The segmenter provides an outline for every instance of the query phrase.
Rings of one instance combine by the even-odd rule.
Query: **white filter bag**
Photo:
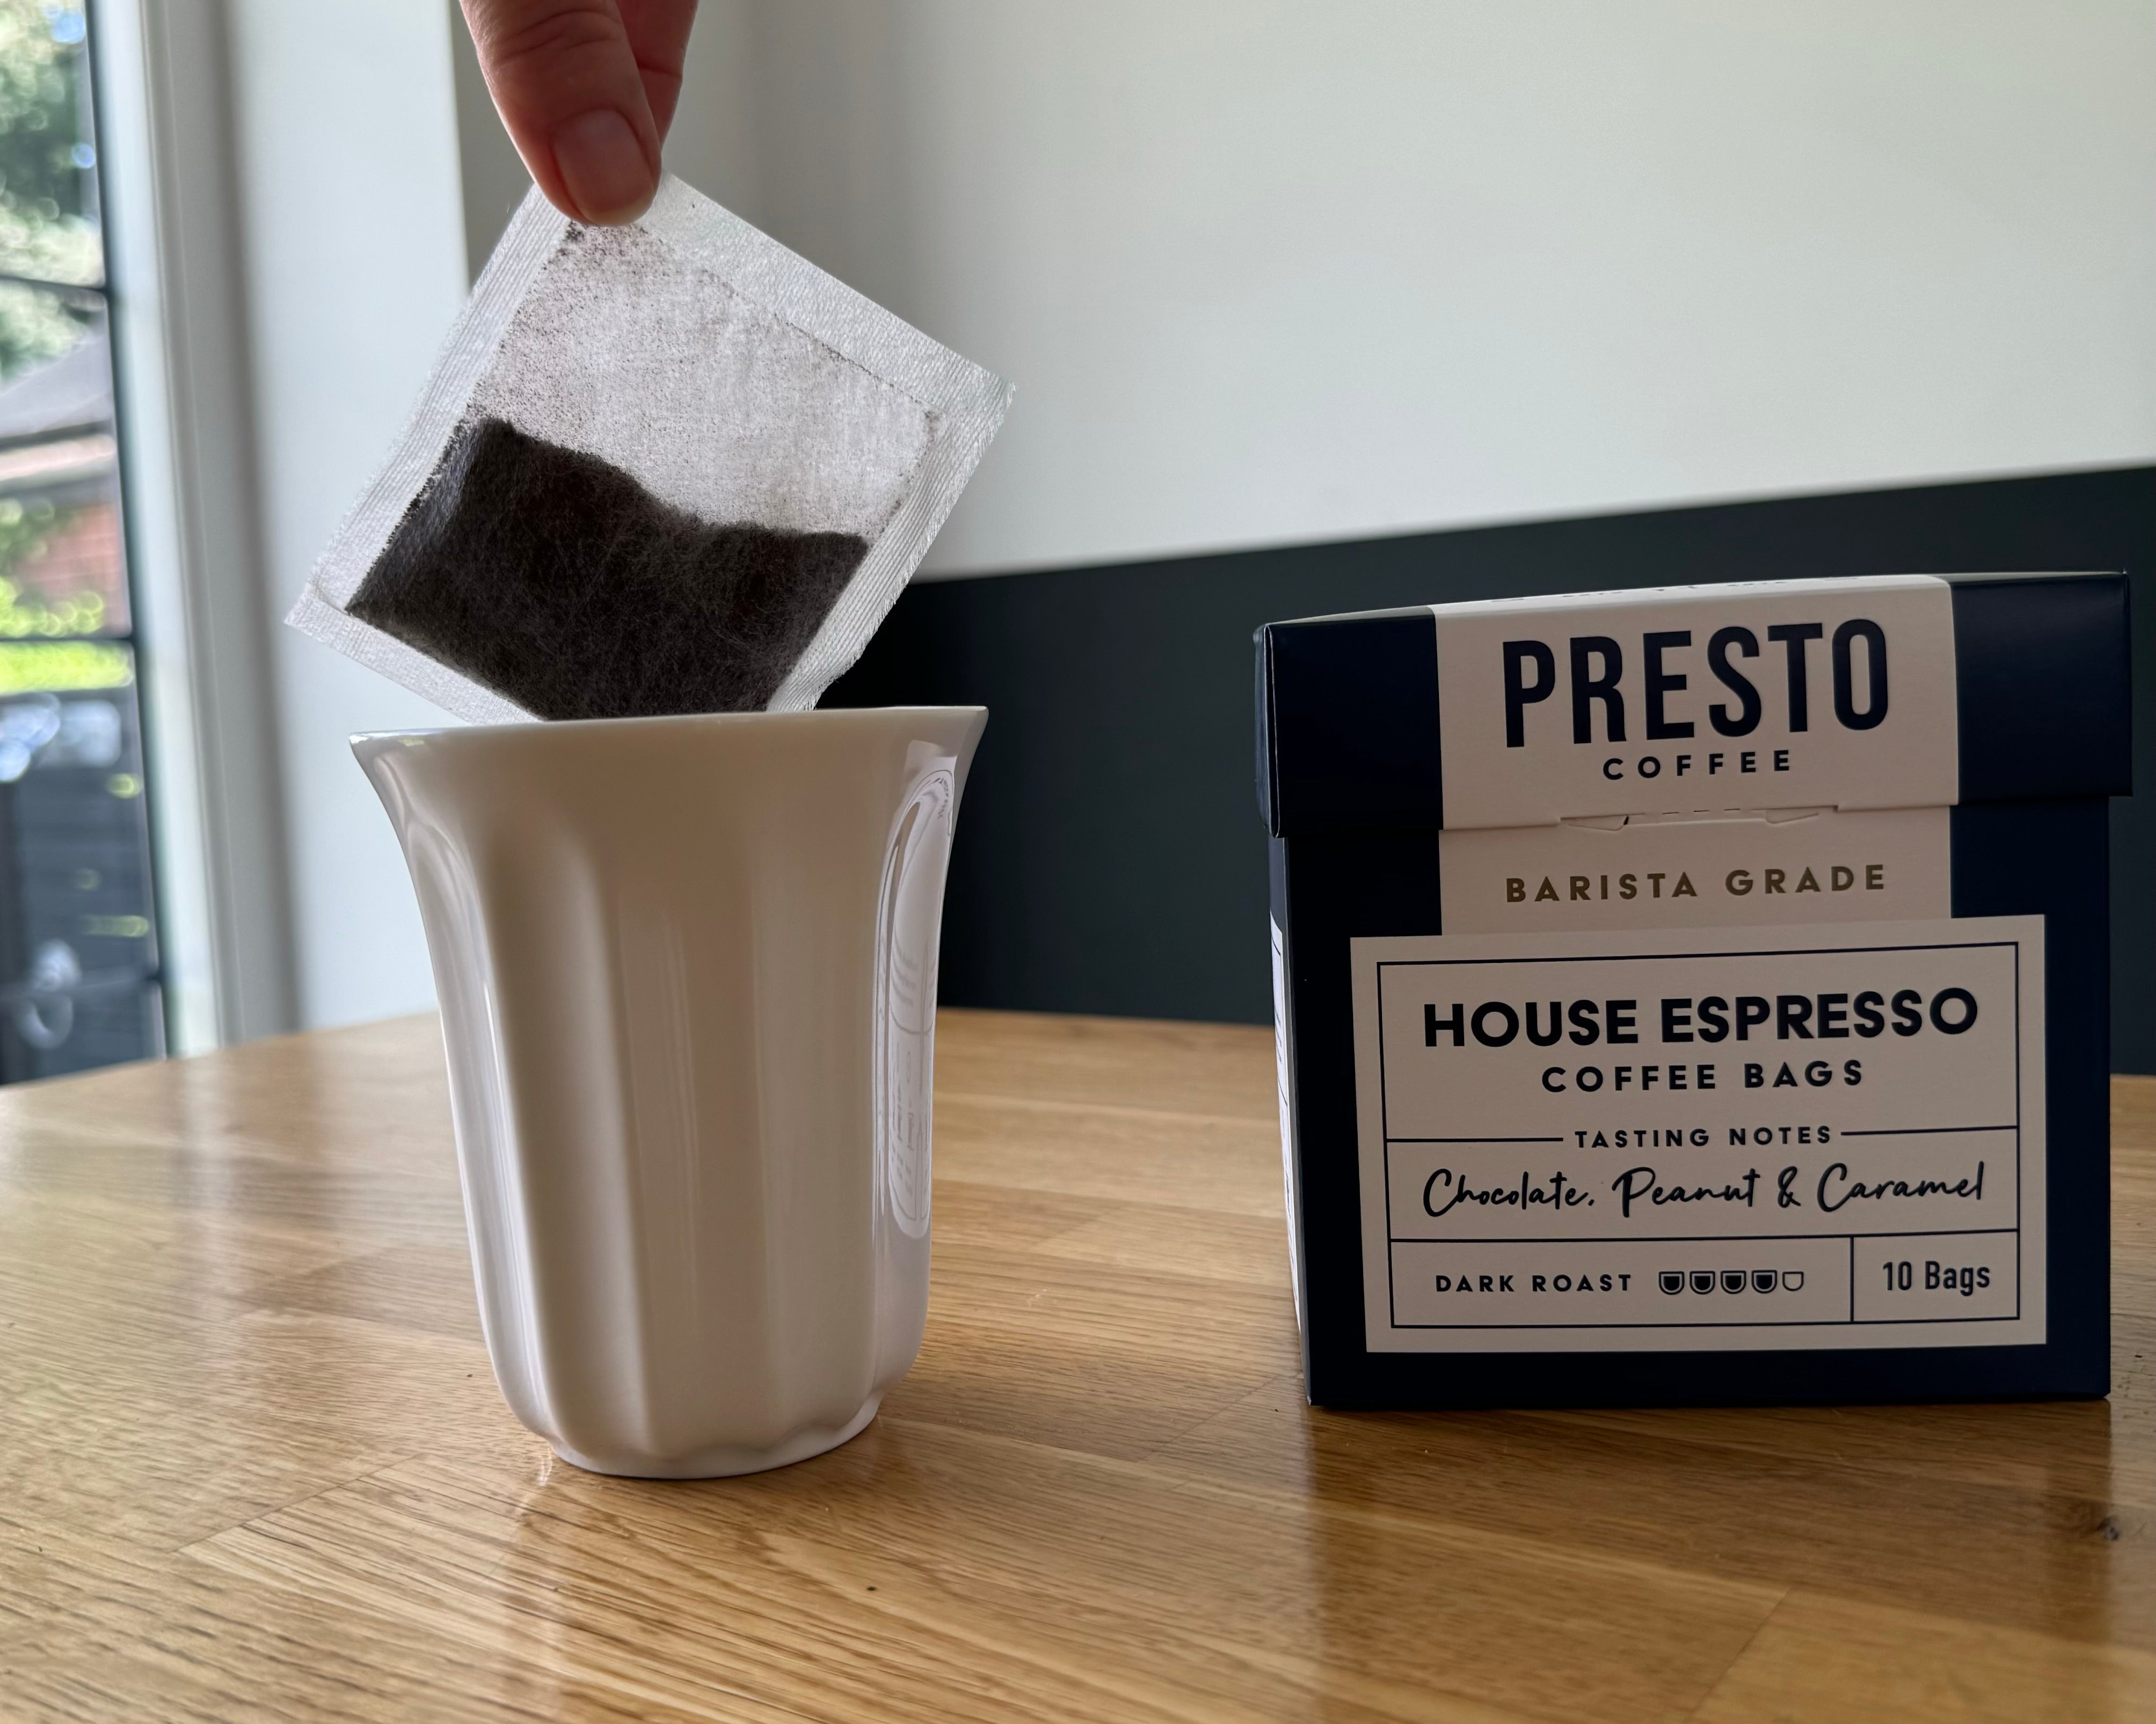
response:
[[[320,562],[288,621],[451,711],[476,723],[691,711],[808,709],[858,656],[923,557],[1001,421],[1010,389],[670,176],[646,216],[626,228],[584,228],[529,195],[489,263],[404,434]]]

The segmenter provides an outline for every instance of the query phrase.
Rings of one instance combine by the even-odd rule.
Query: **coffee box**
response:
[[[1273,623],[1258,632],[1260,798],[1269,829],[1281,1126],[1292,1268],[1311,1399],[1333,1407],[1834,1402],[2104,1394],[2108,1379],[2108,798],[2131,788],[2127,582],[2114,573],[1798,580],[1469,603]]]

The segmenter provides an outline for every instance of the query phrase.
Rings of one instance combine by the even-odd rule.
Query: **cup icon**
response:
[[[1723,1291],[1731,1294],[1741,1294],[1746,1288],[1748,1279],[1746,1272],[1740,1270],[1722,1270],[1720,1275],[1720,1281]]]
[[[1713,1292],[1716,1284],[1716,1272],[1706,1270],[1694,1270],[1690,1272],[1689,1280],[1692,1291],[1697,1294],[1707,1294]]]
[[[1665,1270],[1659,1273],[1659,1283],[1661,1290],[1665,1295],[1676,1295],[1682,1291],[1685,1283],[1685,1277],[1682,1271]]]
[[[780,1465],[832,1449],[863,1429],[918,1352],[927,1296],[933,1013],[944,880],[959,795],[987,715],[977,707],[698,716],[476,727],[355,737],[352,747],[396,827],[416,888],[442,1011],[455,1134],[483,1330],[499,1385],[515,1414],[570,1462],[600,1472],[653,1477],[715,1477]]]
[[[1771,1270],[1754,1270],[1750,1276],[1753,1291],[1763,1295],[1774,1293],[1779,1285],[1778,1273]]]

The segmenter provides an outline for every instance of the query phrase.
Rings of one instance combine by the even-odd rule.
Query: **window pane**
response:
[[[0,0],[0,1083],[89,1069],[163,1052],[162,1005],[121,509],[82,0]]]
[[[82,0],[0,0],[0,273],[59,282],[99,285],[104,274],[88,82],[86,24]]]
[[[130,649],[108,640],[0,643],[0,1082],[80,1070],[161,1053],[162,1037],[138,718]]]
[[[51,313],[68,346],[18,367],[0,384],[0,639],[48,639],[126,631],[130,622],[120,521],[109,359],[101,308],[92,304],[86,314],[67,305]],[[0,334],[3,334],[8,285],[0,283]],[[44,290],[17,290],[18,293],[58,299]]]
[[[17,403],[9,410],[11,437],[47,428],[65,428],[79,423],[108,421],[111,410],[109,352],[102,299],[93,290],[45,288],[13,280],[0,280],[0,382]]]

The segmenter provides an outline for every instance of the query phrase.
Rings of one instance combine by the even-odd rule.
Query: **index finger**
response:
[[[651,111],[661,138],[667,133],[680,94],[686,51],[698,0],[618,0],[619,12],[633,55],[636,59]]]
[[[632,220],[648,207],[659,183],[661,135],[636,52],[617,0],[463,0],[463,7],[495,104],[534,180],[551,202],[578,220],[608,224]],[[673,59],[673,91],[678,95],[680,56]],[[644,25],[649,6],[631,1]]]

